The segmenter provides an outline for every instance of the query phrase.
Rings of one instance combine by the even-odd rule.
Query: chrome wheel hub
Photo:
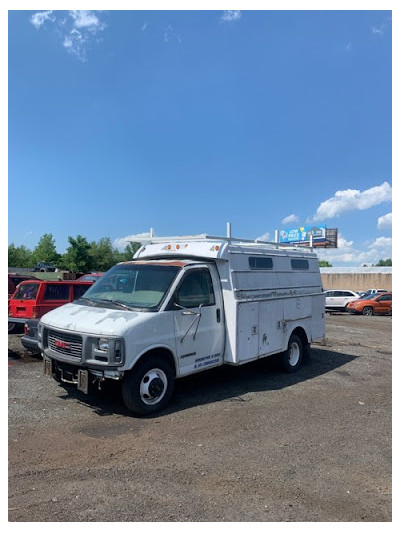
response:
[[[149,405],[153,405],[159,402],[164,396],[167,390],[168,380],[166,375],[161,369],[155,368],[147,372],[143,377],[140,384],[140,395],[141,399],[145,404]]]
[[[289,354],[289,362],[290,366],[295,366],[298,364],[300,356],[300,349],[299,345],[295,342],[290,345]]]

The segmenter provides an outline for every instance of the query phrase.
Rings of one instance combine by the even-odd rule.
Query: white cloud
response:
[[[391,229],[392,227],[392,214],[391,212],[378,218],[377,228],[381,230],[387,229]]]
[[[85,10],[72,10],[68,12],[68,17],[58,15],[58,18],[54,15],[60,12],[47,11],[35,13],[30,20],[33,25],[38,29],[47,21],[54,23],[54,29],[62,39],[62,44],[66,51],[82,61],[87,61],[87,52],[94,42],[100,42],[99,33],[106,29],[106,24],[101,21],[95,11]]]
[[[256,238],[256,240],[267,241],[271,241],[270,234],[270,232],[267,232],[265,233],[260,236]]]
[[[366,250],[361,250],[354,246],[354,242],[346,240],[343,236],[339,234],[338,241],[338,249],[315,249],[319,259],[327,260],[335,266],[340,266],[340,264],[351,266],[361,266],[365,264],[376,264],[381,259],[392,257],[392,239],[385,237],[379,237],[372,243],[366,246]]]
[[[72,28],[68,33],[64,35],[63,46],[68,52],[82,61],[87,61],[87,52],[94,38],[97,34],[105,29],[106,25],[99,20],[97,16],[93,11],[81,10],[80,11],[74,10],[69,12],[69,14],[72,19]]]
[[[74,22],[73,23],[75,28],[87,28],[91,30],[101,30],[105,28],[105,24],[100,21],[97,16],[93,11],[83,10],[73,10],[69,13]]]
[[[336,192],[334,196],[321,203],[312,219],[314,221],[321,221],[338,216],[343,212],[355,210],[364,210],[385,202],[391,201],[392,195],[392,189],[388,182],[382,184],[363,191],[349,189]]]
[[[293,214],[289,215],[282,220],[281,224],[285,225],[288,224],[293,224],[298,222],[299,221],[299,217],[297,215]]]
[[[392,238],[390,237],[378,237],[373,243],[369,245],[369,248],[372,249],[378,248],[380,249],[385,248],[383,249],[391,250],[392,244]]]
[[[220,20],[224,22],[230,22],[239,20],[241,17],[241,11],[239,10],[225,10],[221,16]]]
[[[143,243],[149,241],[150,239],[150,232],[143,232],[145,233],[134,234],[123,237],[116,238],[114,241],[114,246],[118,248],[120,250],[124,250],[125,247],[131,242],[139,242]]]
[[[31,23],[35,26],[36,29],[38,29],[47,21],[54,22],[56,17],[52,16],[53,11],[41,11],[43,12],[38,12],[33,15],[30,19]]]

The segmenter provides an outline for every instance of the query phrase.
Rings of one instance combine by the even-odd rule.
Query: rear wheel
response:
[[[289,340],[288,347],[286,351],[281,354],[281,362],[283,367],[285,371],[290,373],[296,371],[300,366],[302,364],[304,348],[302,340],[296,334],[292,334]]]
[[[368,316],[372,316],[373,314],[373,308],[369,306],[367,306],[363,308],[362,313],[364,315]]]
[[[127,375],[124,379],[122,387],[122,394],[125,406],[133,413],[137,415],[147,415],[155,413],[163,409],[167,404],[173,392],[174,376],[174,370],[169,362],[163,357],[155,355],[151,355],[140,361]]]

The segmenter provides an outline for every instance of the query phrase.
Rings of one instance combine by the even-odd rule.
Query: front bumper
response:
[[[21,342],[25,349],[35,354],[40,353],[40,349],[38,344],[38,340],[28,336],[24,335],[21,338]]]
[[[44,355],[43,358],[43,373],[54,378],[56,381],[76,385],[78,389],[88,395],[90,385],[95,382],[100,382],[107,379],[120,380],[123,376],[123,372],[115,371],[101,371],[78,366],[63,362],[61,362]]]

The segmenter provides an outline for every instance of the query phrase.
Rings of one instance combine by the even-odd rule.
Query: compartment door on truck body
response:
[[[284,334],[281,326],[284,315],[283,311],[284,307],[284,300],[280,299],[260,302],[259,311],[259,354],[271,353],[284,350],[286,348],[284,345]]]
[[[283,316],[283,303],[281,299],[273,299],[266,301],[244,302],[238,303],[237,328],[237,361],[239,363],[252,360],[262,355],[279,351],[283,349],[283,331],[280,326]]]
[[[225,334],[222,297],[219,285],[219,278],[213,267],[197,267],[188,269],[178,286],[172,299],[173,304],[171,308],[174,315],[174,323],[176,343],[176,351],[179,367],[179,375],[184,375],[198,370],[221,365],[223,361]]]

